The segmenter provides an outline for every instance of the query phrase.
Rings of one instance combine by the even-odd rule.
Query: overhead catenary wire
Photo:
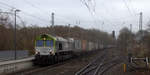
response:
[[[123,2],[125,5],[125,6],[127,9],[130,15],[133,16],[133,14],[130,9],[127,2],[124,0],[123,1]]]
[[[23,12],[25,15],[35,18],[39,20],[41,20],[45,22],[45,19],[40,18],[31,14],[24,12]],[[30,4],[32,7],[37,9],[42,10],[34,4],[30,2],[27,1],[27,0],[23,0],[27,2],[26,3]],[[16,9],[16,8],[5,3],[2,4],[5,5],[11,8]],[[60,17],[64,18],[63,21],[64,19],[69,21],[71,19],[65,18],[67,17],[58,16],[56,17]],[[94,3],[95,3],[95,2],[94,1]],[[42,11],[42,13],[43,13],[43,12]],[[71,24],[71,23],[70,22],[70,24]]]
[[[47,14],[49,13],[44,10],[38,7],[34,4],[30,2],[27,0],[22,0],[32,7],[35,8],[40,12],[46,14]]]
[[[98,17],[94,15],[97,15],[95,7],[96,6],[96,1],[95,0],[80,0],[86,6],[93,17]],[[93,5],[92,5],[93,7],[90,7],[90,5],[89,4],[92,4],[92,3],[89,3],[89,2],[93,2]],[[101,15],[98,16],[103,17]],[[92,12],[91,10],[93,10]],[[92,9],[91,9],[92,8]],[[93,14],[94,13],[94,14]],[[100,20],[99,20],[100,21]],[[107,21],[108,21],[108,20]]]
[[[43,21],[43,24],[45,22],[49,23],[50,21],[47,20],[37,16],[28,13],[22,10],[21,11],[24,15],[31,17],[31,18],[37,19],[37,20]],[[67,24],[72,24],[69,21],[72,20],[70,18],[68,19],[68,18],[64,17],[57,14],[58,16],[55,17],[58,17],[59,19],[64,21],[64,20],[67,20],[68,22],[62,22]],[[10,5],[2,2],[0,2],[0,4],[8,7],[13,9],[16,9],[16,7]],[[35,8],[36,7],[36,9],[38,9],[42,11],[42,9],[38,8],[37,6],[35,6],[35,4],[32,4],[32,5]],[[62,19],[59,18],[60,16]],[[43,10],[44,11],[44,10]],[[44,12],[43,13],[44,13]],[[46,13],[46,12],[45,12]],[[73,25],[73,24],[72,25]]]
[[[109,22],[110,24],[113,25],[113,23],[109,20],[110,19],[102,15],[99,15],[99,18],[96,12],[96,9],[95,9],[96,3],[95,0],[81,0],[81,1],[87,1],[87,2],[91,2],[92,1],[93,2],[93,5],[92,6],[90,5],[88,6],[89,9],[88,10],[90,9],[90,12],[92,14],[92,16],[94,16],[93,19],[95,19],[94,21],[97,22],[100,21],[100,22],[106,22],[101,19],[105,19],[106,21]],[[32,17],[32,18],[35,18],[41,21],[40,21],[47,22],[49,23],[49,21],[47,21],[47,19],[44,18],[42,18],[35,15],[33,15],[26,12],[25,13],[23,12],[25,15]],[[27,1],[28,4],[31,5],[33,8],[36,8],[36,9],[43,10],[43,9],[39,8],[39,6],[36,3],[31,2],[29,0],[24,0],[24,1]],[[62,18],[65,18],[66,20],[68,20],[68,24],[70,19],[67,19],[66,17],[62,17]],[[45,13],[45,11],[41,11],[41,13]],[[59,15],[55,17],[58,17],[58,18],[62,16],[60,16]],[[98,18],[98,20],[96,20],[96,18]],[[85,4],[88,5],[88,3]],[[94,15],[92,13],[95,13]],[[104,23],[104,24],[107,24],[107,23]],[[89,3],[90,4],[90,3]],[[91,7],[90,7],[91,6]],[[61,19],[61,18],[60,18]],[[64,19],[63,20],[64,20]],[[103,24],[103,23],[102,24]]]
[[[46,20],[41,18],[28,13],[22,10],[21,10],[24,15],[29,16],[36,19],[41,21],[41,20],[45,22],[49,22],[47,21]],[[14,9],[18,9],[15,7],[2,2],[0,2],[0,4],[1,4],[8,7]]]
[[[33,18],[35,18],[39,20],[41,20],[45,22],[46,22],[46,20],[38,17],[30,14],[22,11],[23,13],[24,14]],[[0,4],[1,4],[13,9],[17,9],[15,7],[2,2],[0,2]],[[32,4],[31,5],[31,6],[36,7],[38,9],[40,9]]]
[[[97,13],[96,13],[96,8],[94,12],[94,15],[93,12],[91,12],[92,9],[91,8],[90,6],[88,6],[88,3],[85,3],[85,1],[92,1],[92,0],[80,0],[86,7],[91,14],[91,15],[94,20],[94,22],[96,22],[96,20],[97,20],[97,23],[99,21],[101,22],[102,28],[105,23],[105,25],[111,25],[112,26],[112,25],[115,25],[114,27],[115,27],[115,28],[113,28],[112,30],[115,30],[116,29],[116,24],[113,23],[113,22],[110,21],[109,19],[103,17],[102,15],[97,15]],[[130,12],[130,8],[128,7],[128,4],[126,5],[128,7],[128,11],[131,16],[135,16],[132,14],[132,12]],[[106,9],[104,9],[106,11],[106,13],[108,13]],[[94,1],[96,1],[94,0]],[[98,16],[100,16],[98,17]],[[84,1],[84,2],[83,1]],[[96,5],[95,5],[96,6]],[[97,16],[96,15],[97,15]],[[111,15],[110,15],[111,16]],[[97,19],[96,18],[97,18]],[[101,18],[101,19],[100,19]]]
[[[102,25],[107,24],[105,23],[104,22],[104,21],[99,19],[99,17],[94,15],[97,15],[95,7],[96,6],[96,1],[94,0],[80,0],[82,4],[83,3],[84,4],[90,13],[92,17],[95,24],[96,24],[96,22],[98,21],[102,22]],[[99,16],[107,21],[107,23],[109,23],[112,25],[114,24],[107,19],[100,15]],[[93,4],[94,7],[90,7],[89,3],[90,4],[89,2],[93,1],[94,2],[94,6]],[[97,19],[97,21],[96,21],[96,17]],[[108,24],[108,25],[109,25],[110,24]]]
[[[132,9],[135,16],[136,16],[136,13],[131,0],[127,2],[131,3],[129,4],[131,5],[131,9]]]
[[[24,26],[24,22],[20,16],[16,15],[17,19],[18,17],[20,21]],[[10,14],[13,18],[14,16],[14,14],[12,13],[3,12],[6,14]]]
[[[6,7],[2,5],[0,5],[0,11],[4,9],[11,10]]]
[[[2,2],[0,2],[0,4],[4,5],[13,9],[17,9],[16,8],[12,6]]]
[[[31,6],[32,7],[37,9],[42,13],[46,14],[50,12],[51,11],[48,12],[38,7],[36,3],[32,3],[27,0],[22,0]],[[70,19],[63,16],[56,14],[59,15],[54,17],[59,17],[64,18],[60,20],[70,20]]]
[[[93,21],[97,22],[95,20],[94,13],[95,15],[95,8],[96,4],[95,4],[95,0],[79,0],[82,1],[80,2],[84,4],[90,13],[93,19]],[[91,4],[93,3],[89,3],[93,1],[94,3],[91,8],[90,5]],[[94,6],[95,7],[93,7],[93,6]]]

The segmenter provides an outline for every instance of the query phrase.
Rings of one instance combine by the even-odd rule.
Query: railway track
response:
[[[97,65],[101,65],[99,64],[104,61],[106,54],[106,52],[105,52],[100,56],[98,57],[86,66],[75,74],[76,75],[93,75],[95,71],[95,69],[99,66]]]
[[[122,62],[118,59],[120,58],[114,58],[113,60],[106,62],[100,65],[99,65],[94,74],[95,75],[104,75],[104,73],[105,73],[110,69],[120,63]]]
[[[60,67],[58,66],[64,65],[71,62],[72,61],[80,58],[84,58],[87,56],[79,56],[78,58],[74,58],[67,60],[66,60],[62,62],[56,63],[52,65],[43,67],[37,66],[33,66],[33,68],[28,69],[14,73],[12,74],[13,73],[7,75],[36,75],[36,73],[44,72],[44,71],[55,68],[56,67]],[[100,51],[100,52],[104,52],[102,51],[104,50]],[[92,52],[92,54],[93,54],[93,53]]]
[[[106,51],[103,55],[97,58],[93,61],[90,63],[85,67],[76,73],[75,75],[102,75],[111,68],[120,63],[122,61],[119,61],[119,58],[113,58],[113,59],[106,62],[104,61],[108,60],[105,58],[107,58],[106,55]]]
[[[65,64],[70,62],[71,61],[75,59],[71,59],[69,60],[58,63],[48,66],[44,67],[34,67],[30,69],[15,73],[11,74],[7,74],[10,75],[35,75],[39,73],[43,73],[44,72],[45,74],[46,70],[50,70],[56,67],[58,67],[62,65],[66,65]],[[99,70],[97,69],[99,64],[99,63],[103,62],[105,59],[106,61],[107,51],[100,51],[100,56],[98,57],[85,67],[86,68],[88,68],[86,70],[84,69],[82,70],[85,70],[84,72],[85,72],[85,74],[89,75],[93,75],[94,74],[96,69]],[[81,74],[75,74],[78,75],[83,75]],[[103,65],[105,64],[101,64],[102,65]]]

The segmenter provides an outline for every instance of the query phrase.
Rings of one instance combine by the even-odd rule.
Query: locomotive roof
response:
[[[42,34],[38,36],[37,35],[36,40],[43,40],[44,37],[46,41],[47,40],[51,40],[52,38],[52,40],[61,41],[67,42],[67,40],[63,38],[58,36],[54,36],[47,34]]]
[[[62,41],[67,42],[67,40],[61,37],[56,36],[56,38],[55,36],[56,41]]]
[[[55,40],[55,38],[53,38],[53,36],[46,34],[42,34],[38,36],[37,35],[36,40],[43,40],[45,37],[45,40]]]

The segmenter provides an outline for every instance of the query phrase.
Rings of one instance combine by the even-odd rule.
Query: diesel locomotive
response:
[[[53,64],[57,62],[65,60],[70,58],[75,54],[77,54],[89,52],[94,50],[98,50],[103,48],[103,45],[98,42],[94,42],[85,40],[80,40],[71,38],[65,39],[61,37],[49,35],[47,34],[43,34],[38,36],[35,38],[35,57],[34,64],[39,65],[46,65]]]

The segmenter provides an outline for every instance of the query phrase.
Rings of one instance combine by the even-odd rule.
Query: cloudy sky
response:
[[[150,18],[149,12],[150,14],[150,0],[0,0],[0,9],[2,9],[2,11],[8,11],[12,9],[11,7],[13,7],[22,10],[18,14],[24,22],[25,21],[28,25],[32,24],[36,24],[40,26],[50,26],[51,17],[51,13],[54,12],[55,14],[55,24],[58,25],[64,25],[71,24],[72,26],[77,25],[86,28],[95,28],[100,29],[106,31],[110,33],[114,30],[118,33],[121,28],[127,26],[125,27],[129,27],[131,23],[132,25],[133,23],[133,31],[137,31],[138,29],[139,13],[142,12],[143,12],[143,28],[146,29],[147,27],[147,25],[146,25],[150,19],[149,16]]]

